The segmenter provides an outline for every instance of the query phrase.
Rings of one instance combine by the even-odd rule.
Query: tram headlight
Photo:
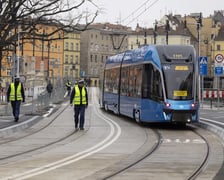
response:
[[[171,104],[169,103],[164,104],[167,106],[165,107],[171,107]]]

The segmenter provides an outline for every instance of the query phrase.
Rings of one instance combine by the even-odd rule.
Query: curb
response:
[[[39,121],[40,121],[41,118],[38,118],[41,116],[34,116],[28,120],[14,125],[4,128],[0,129],[0,137],[3,137],[8,136],[13,133],[23,130],[30,127],[35,124]]]

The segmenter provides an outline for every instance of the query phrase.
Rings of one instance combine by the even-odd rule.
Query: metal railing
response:
[[[50,94],[45,90],[34,98],[35,97],[27,97],[26,99],[26,103],[28,104],[30,103],[29,109],[28,106],[23,107],[23,104],[22,104],[20,112],[22,113],[20,114],[40,114],[45,112],[54,104],[58,104],[64,101],[65,100],[64,95],[66,91],[66,90],[63,86],[61,87],[56,87],[54,88],[52,93]],[[5,99],[4,101],[1,102],[0,107],[0,116],[8,116],[12,115],[11,104],[12,103],[7,103]]]

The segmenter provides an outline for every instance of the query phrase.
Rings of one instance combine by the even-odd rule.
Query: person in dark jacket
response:
[[[66,85],[66,87],[67,91],[64,97],[69,97],[71,92],[71,83],[68,79],[65,85]]]
[[[74,104],[74,113],[75,129],[78,129],[78,124],[80,129],[80,130],[84,130],[85,116],[85,110],[88,106],[88,93],[86,88],[84,84],[84,80],[80,80],[77,85],[76,83],[74,87],[72,90],[70,98],[70,105],[73,106]]]
[[[25,96],[23,84],[20,82],[20,78],[18,77],[16,77],[13,82],[9,85],[7,92],[7,102],[11,101],[12,112],[14,117],[15,122],[18,122],[20,113],[20,108],[21,102],[25,102]]]
[[[53,86],[50,80],[49,79],[46,89],[49,95],[50,98],[53,91]]]

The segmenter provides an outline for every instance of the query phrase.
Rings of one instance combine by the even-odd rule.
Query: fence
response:
[[[203,98],[208,98],[206,99],[215,98],[219,98],[217,97],[221,98],[224,98],[224,90],[219,90],[221,91],[217,90],[204,90],[203,93]]]
[[[55,87],[54,87],[53,91],[50,95],[46,90],[46,87],[44,86],[38,86],[28,91],[26,91],[26,101],[27,103],[31,103],[31,108],[21,106],[21,113],[30,114],[38,114],[48,110],[52,105],[52,104],[56,104],[60,103],[65,100],[64,97],[64,95],[66,91],[65,87],[63,85],[59,85]],[[4,95],[2,98],[2,99],[0,107],[0,114],[1,116],[10,115],[12,114],[11,109],[11,104],[6,102],[5,92]]]

